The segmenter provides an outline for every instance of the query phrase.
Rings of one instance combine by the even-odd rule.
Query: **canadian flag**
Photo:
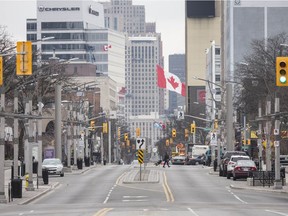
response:
[[[108,51],[109,48],[113,48],[112,47],[111,45],[104,45],[103,49],[104,51]]]
[[[179,78],[174,74],[168,72],[164,72],[163,68],[158,65],[157,65],[158,83],[158,87],[167,89],[171,91],[178,92],[176,93],[183,95],[181,96],[186,96],[186,87],[185,83],[182,83]]]

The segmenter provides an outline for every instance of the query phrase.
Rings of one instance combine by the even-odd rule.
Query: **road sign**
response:
[[[210,137],[210,145],[212,145],[216,146],[217,144],[217,133],[213,132],[211,132]]]
[[[141,164],[143,164],[144,158],[144,151],[141,149],[139,149],[138,152],[138,162]]]
[[[157,148],[154,147],[152,150],[155,154],[157,152]]]
[[[178,113],[177,117],[179,120],[183,120],[184,118],[184,111],[178,111]]]
[[[137,151],[139,149],[145,149],[146,147],[145,138],[137,138],[136,141],[136,147]]]

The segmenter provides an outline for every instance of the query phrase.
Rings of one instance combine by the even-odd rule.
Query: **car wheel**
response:
[[[59,175],[61,176],[59,177],[64,177],[64,173],[63,173]]]

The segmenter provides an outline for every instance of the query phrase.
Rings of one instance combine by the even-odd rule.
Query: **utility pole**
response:
[[[14,179],[17,179],[18,177],[18,164],[19,146],[19,136],[18,131],[19,129],[18,118],[14,118],[14,150],[13,169],[13,175]],[[16,88],[14,91],[14,113],[17,114],[18,114],[18,91]]]
[[[266,121],[266,171],[271,171],[271,150],[270,139],[271,123],[270,119]],[[266,114],[267,116],[271,114],[271,100],[270,96],[267,97],[266,106]]]
[[[4,139],[5,135],[5,117],[1,116],[0,119],[0,159],[0,203],[7,203],[7,200],[5,196],[5,186],[4,188],[5,180],[5,171],[4,167],[5,153],[5,147],[4,149],[5,141]],[[5,111],[5,97],[3,84],[0,88],[1,98],[0,111],[3,112]]]
[[[274,189],[282,189],[282,183],[280,177],[280,142],[281,138],[280,131],[280,118],[279,114],[280,110],[280,100],[276,92],[275,103],[275,112],[276,116],[275,123],[275,128],[274,132],[275,138],[275,174]]]
[[[38,168],[37,172],[38,174],[38,178],[42,185],[43,180],[42,175],[42,117],[42,110],[43,106],[42,101],[42,97],[40,96],[38,96],[38,116],[40,117],[37,122],[37,134],[38,152]]]
[[[227,141],[226,146],[227,144],[227,149],[228,151],[232,151],[234,150],[234,146],[233,133],[234,135],[233,126],[233,112],[232,95],[232,85],[231,83],[227,83],[226,86],[226,100],[227,104],[226,117],[226,127],[227,137]]]
[[[259,170],[262,171],[262,157],[263,159],[262,153],[263,149],[262,144],[262,124],[261,120],[260,120],[259,120],[258,129],[258,137],[257,142],[259,153],[258,152],[259,164]],[[259,101],[258,106],[258,115],[259,119],[262,119],[261,118],[262,116],[262,112],[261,101]]]
[[[109,138],[108,143],[108,149],[109,157],[108,155],[109,159],[109,164],[111,164],[111,121],[109,118],[108,123],[108,128],[109,132],[107,133],[109,133],[108,140]]]
[[[34,191],[35,189],[33,183],[33,173],[32,154],[33,136],[32,126],[33,124],[32,119],[27,119],[26,124],[25,122],[26,133],[26,137],[25,141],[27,154],[26,155],[27,157],[25,161],[26,161],[26,165],[25,166],[29,176],[28,181],[28,188],[25,188],[29,191]],[[25,113],[26,114],[31,114],[32,108],[32,95],[29,94],[29,97],[27,102],[26,100]]]
[[[57,84],[55,88],[55,121],[54,119],[55,124],[55,128],[54,132],[55,136],[55,151],[56,158],[59,158],[62,162],[62,152],[61,133],[62,130],[61,125],[62,120],[61,109],[61,85],[59,84]]]
[[[101,132],[101,142],[100,140],[101,144],[100,143],[101,147],[101,165],[105,164],[104,163],[104,159],[103,161],[104,157],[103,159],[104,155],[104,151],[103,140],[103,132]]]
[[[71,151],[72,141],[71,130],[71,126],[72,106],[70,103],[68,106],[68,114],[67,131],[67,140],[68,138],[67,145],[67,169],[68,167],[67,171],[71,172]]]
[[[77,139],[77,133],[76,135],[77,126],[75,122],[77,121],[77,117],[76,108],[74,108],[73,111],[73,117],[74,121],[73,126],[73,150],[74,166],[72,167],[76,167],[77,165],[77,145],[76,147],[77,143],[76,145]]]

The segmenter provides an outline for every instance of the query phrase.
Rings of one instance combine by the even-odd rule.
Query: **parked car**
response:
[[[62,177],[64,176],[64,172],[63,165],[60,159],[58,158],[46,158],[48,159],[44,159],[42,165],[42,169],[47,169],[49,174],[60,175]]]
[[[176,157],[172,157],[171,163],[174,165],[185,165],[185,158],[186,160],[185,156],[174,156]]]
[[[237,155],[232,155],[227,165],[227,179],[231,179],[230,178],[232,175],[232,170],[234,169],[235,165],[238,160],[250,160],[250,157],[249,156]]]
[[[222,157],[221,158],[219,166],[219,176],[225,176],[226,178],[227,172],[227,165],[232,155],[240,155],[247,156],[246,152],[242,151],[226,151]]]
[[[238,160],[235,165],[234,169],[232,170],[233,180],[235,181],[237,179],[241,178],[245,178],[249,177],[249,173],[257,170],[255,162],[252,160]]]

